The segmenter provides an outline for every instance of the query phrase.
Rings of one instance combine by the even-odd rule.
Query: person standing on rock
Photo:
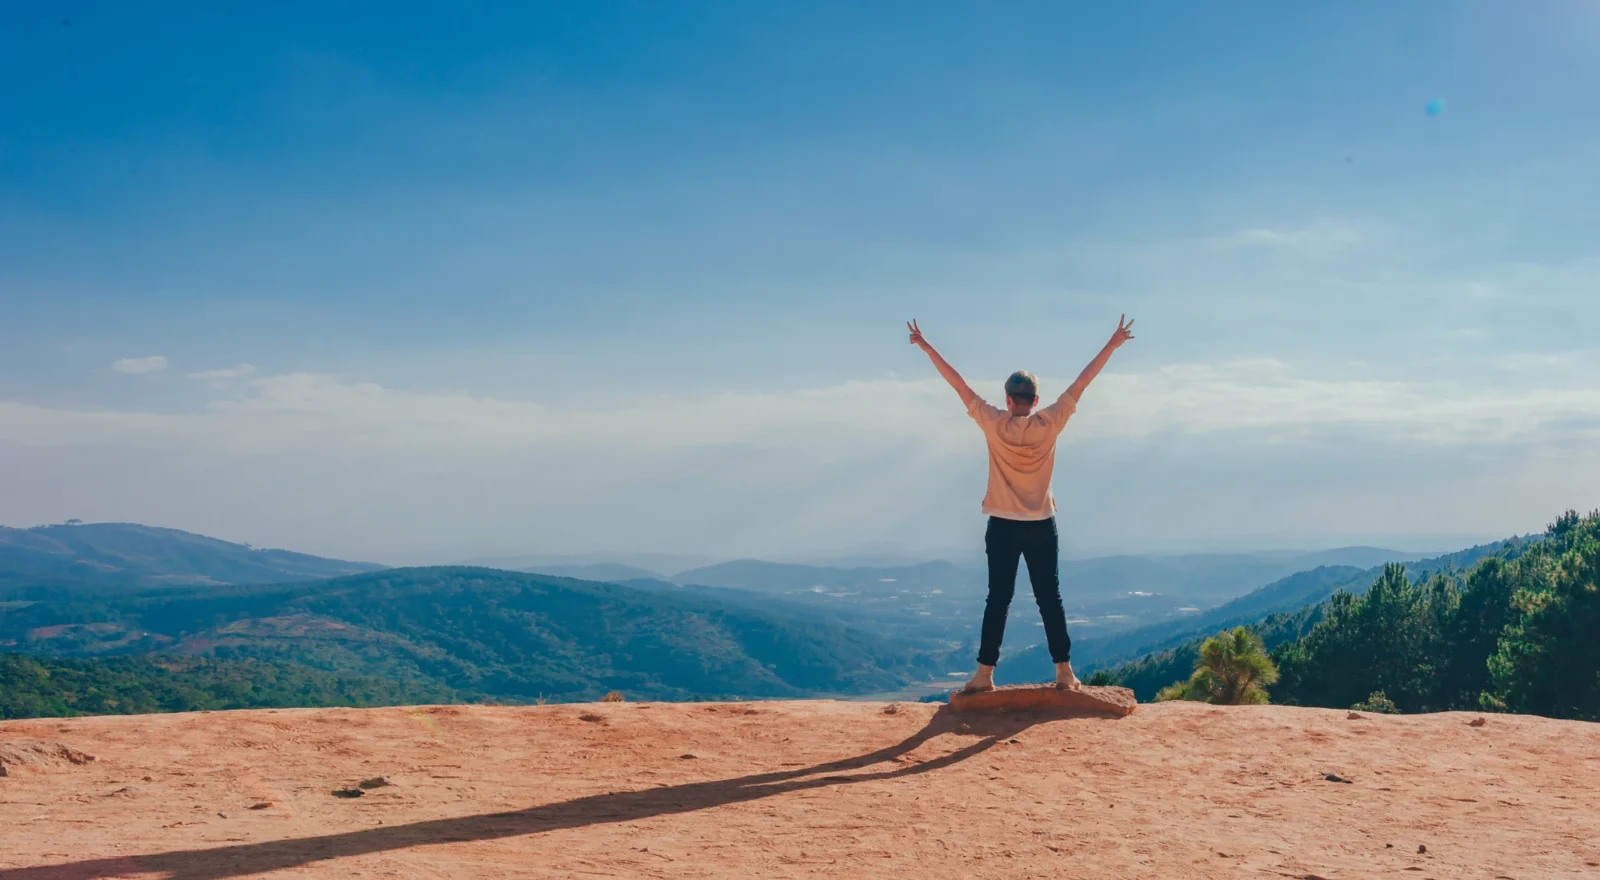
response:
[[[1056,686],[1067,690],[1081,687],[1070,663],[1070,643],[1059,585],[1059,542],[1051,483],[1057,439],[1076,408],[1080,396],[1120,346],[1132,339],[1132,321],[1123,316],[1110,340],[1054,403],[1034,411],[1039,399],[1037,377],[1023,370],[1012,374],[1005,382],[1007,409],[1001,410],[984,401],[926,339],[915,320],[908,323],[911,343],[922,349],[960,398],[986,437],[989,459],[988,487],[981,509],[989,518],[985,538],[988,567],[988,587],[975,674],[964,688],[968,692],[990,691],[1021,558],[1025,560],[1037,605],[1042,616],[1049,651],[1056,668]]]

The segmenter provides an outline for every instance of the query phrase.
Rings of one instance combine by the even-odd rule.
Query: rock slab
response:
[[[951,708],[958,711],[1008,710],[1016,709],[1042,709],[1081,712],[1087,711],[1124,716],[1131,714],[1138,704],[1131,689],[1111,686],[1085,686],[1077,690],[1060,689],[1051,684],[1038,685],[1014,685],[998,687],[992,690],[973,693],[967,693],[959,689],[952,692],[949,700]]]

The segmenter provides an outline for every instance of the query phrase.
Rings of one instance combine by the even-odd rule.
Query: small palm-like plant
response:
[[[1174,683],[1158,693],[1157,700],[1193,700],[1225,705],[1262,704],[1269,701],[1264,687],[1278,681],[1278,670],[1264,649],[1262,641],[1242,626],[1207,639],[1201,646],[1194,673],[1187,681]]]

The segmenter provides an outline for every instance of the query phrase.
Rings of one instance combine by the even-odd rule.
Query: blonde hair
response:
[[[1007,397],[1016,397],[1038,399],[1038,381],[1035,375],[1027,371],[1020,370],[1013,373],[1005,382],[1005,389]]]

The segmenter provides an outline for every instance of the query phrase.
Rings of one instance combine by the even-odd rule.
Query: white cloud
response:
[[[195,411],[174,413],[71,409],[0,400],[0,454],[0,478],[13,466],[16,490],[0,498],[0,521],[35,522],[72,515],[157,521],[276,545],[396,560],[510,552],[576,552],[619,548],[736,555],[799,554],[879,542],[933,555],[965,554],[985,471],[982,441],[950,389],[937,379],[856,381],[797,391],[649,397],[612,409],[568,408],[461,393],[419,393],[314,373],[253,378]],[[1056,482],[1073,548],[1128,541],[1222,540],[1243,535],[1373,536],[1435,532],[1495,534],[1536,527],[1566,505],[1591,506],[1600,487],[1600,388],[1503,388],[1307,374],[1280,361],[1260,359],[1106,374],[1090,389],[1066,435]],[[980,390],[1000,387],[997,379],[973,382]],[[1046,377],[1045,393],[1067,383]]]
[[[111,364],[111,368],[118,372],[130,374],[140,374],[156,372],[166,369],[168,362],[164,356],[156,355],[147,357],[129,358],[123,358],[115,361]]]
[[[196,372],[188,374],[189,378],[217,380],[227,380],[241,378],[255,373],[256,369],[252,364],[242,363],[235,367],[216,369]]]
[[[817,441],[909,443],[940,451],[966,448],[970,426],[952,392],[939,379],[851,381],[828,387],[769,393],[725,392],[693,396],[645,398],[614,409],[554,409],[534,402],[441,392],[421,393],[297,372],[250,380],[241,395],[212,400],[201,412],[189,414],[67,409],[0,401],[0,439],[39,444],[121,441],[181,443],[233,454],[271,454],[359,448],[522,448],[529,444],[578,442],[589,446],[647,452],[686,448]],[[1284,432],[1338,428],[1431,446],[1510,442],[1539,443],[1600,418],[1600,387],[1496,388],[1396,380],[1328,378],[1304,375],[1276,359],[1255,359],[1213,364],[1175,364],[1140,373],[1106,373],[1088,393],[1067,435],[1069,439],[1115,438],[1136,440],[1169,433]],[[1044,392],[1065,387],[1066,380],[1045,378]],[[1000,386],[997,380],[973,382],[980,389]]]
[[[1171,365],[1149,373],[1106,376],[1094,391],[1104,394],[1109,414],[1097,431],[1127,436],[1145,436],[1168,430],[1203,433],[1261,429],[1278,431],[1344,428],[1387,439],[1399,439],[1431,446],[1455,446],[1474,443],[1537,443],[1552,439],[1575,421],[1600,420],[1600,388],[1488,388],[1448,382],[1412,382],[1400,380],[1323,378],[1301,375],[1276,360],[1243,360],[1217,365]]]

